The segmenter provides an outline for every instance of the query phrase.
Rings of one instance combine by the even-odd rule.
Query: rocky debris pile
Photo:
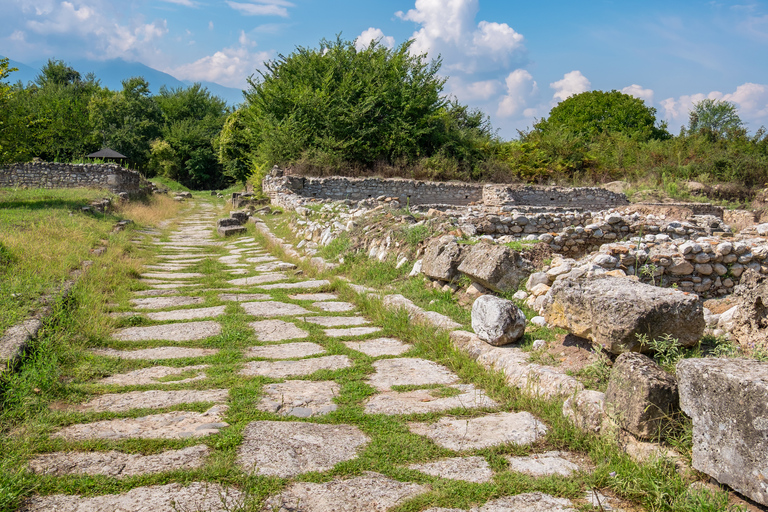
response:
[[[709,314],[708,323],[713,329],[713,335],[727,335],[743,349],[750,352],[759,351],[765,351],[768,347],[768,277],[751,269],[747,269],[742,276],[740,284],[736,286],[735,292],[730,298],[729,303],[736,303],[729,309],[719,314]]]

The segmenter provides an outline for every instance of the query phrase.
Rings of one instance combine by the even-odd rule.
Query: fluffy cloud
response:
[[[550,87],[555,90],[552,104],[554,105],[572,96],[589,90],[591,86],[591,82],[578,70],[574,70],[564,75],[563,79],[550,84]]]
[[[264,67],[263,63],[271,57],[270,52],[255,52],[251,51],[256,44],[249,40],[245,33],[241,32],[238,46],[229,47],[216,52],[212,55],[201,58],[194,62],[176,67],[166,69],[165,71],[182,80],[205,81],[215,82],[229,87],[245,88],[247,84],[246,78],[250,76],[258,69]]]
[[[538,90],[537,84],[530,73],[523,69],[517,69],[508,75],[505,81],[506,89],[506,94],[502,97],[497,110],[497,115],[501,117],[519,117],[521,114],[526,117],[532,117],[535,110],[526,108],[536,97]]]
[[[355,45],[358,51],[361,51],[368,47],[373,41],[377,41],[384,46],[391,49],[395,46],[395,39],[391,36],[385,36],[382,30],[378,28],[370,27],[359,35],[355,40]]]
[[[294,4],[285,0],[257,0],[256,2],[240,3],[242,2],[226,1],[227,5],[244,15],[255,16],[273,16],[288,17],[288,7],[293,7]]]
[[[733,93],[723,93],[719,91],[712,91],[708,93],[700,93],[689,95],[683,95],[677,98],[668,98],[660,102],[665,119],[673,126],[680,126],[687,123],[689,113],[695,104],[705,99],[728,101],[734,103],[742,120],[753,126],[768,123],[768,84],[746,83],[738,86]]]
[[[631,85],[623,88],[621,92],[642,100],[649,106],[653,104],[654,92],[652,89],[646,89],[636,84]]]

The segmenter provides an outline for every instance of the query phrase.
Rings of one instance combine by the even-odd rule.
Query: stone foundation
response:
[[[142,194],[149,189],[150,184],[136,171],[127,169],[117,164],[73,164],[38,162],[31,163],[17,163],[0,170],[0,187],[41,188],[71,188],[86,187],[106,189],[116,194],[123,192],[133,196]]]

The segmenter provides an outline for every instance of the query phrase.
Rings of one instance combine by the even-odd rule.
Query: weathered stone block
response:
[[[596,433],[600,432],[604,416],[604,408],[605,394],[601,392],[593,390],[582,390],[567,399],[563,405],[563,415],[568,418],[579,428],[584,431]]]
[[[517,290],[521,282],[529,276],[534,269],[528,261],[522,258],[520,254],[503,245],[482,243],[472,247],[464,257],[458,267],[458,271],[467,275],[475,281],[496,292],[504,292]]]
[[[608,275],[587,276],[585,272],[575,271],[555,281],[544,301],[544,316],[549,324],[567,329],[577,336],[587,338],[601,345],[607,350],[615,354],[631,351],[648,350],[639,343],[638,335],[645,335],[651,340],[668,334],[684,346],[693,346],[702,335],[705,325],[702,306],[696,295],[669,289],[665,289],[641,283],[628,278]]]
[[[217,221],[217,227],[219,228],[223,227],[238,226],[242,226],[240,225],[244,224],[237,219],[233,218],[222,218]]]
[[[431,241],[426,250],[422,264],[422,273],[431,278],[446,281],[451,281],[459,275],[458,269],[465,248],[456,243],[455,236],[447,235]]]
[[[681,409],[693,419],[693,441],[692,464],[695,469],[703,472],[762,505],[768,505],[768,363],[742,359],[685,359],[678,363],[676,372],[679,380]]]
[[[473,330],[481,339],[494,346],[500,346],[518,342],[523,336],[525,331],[526,319],[522,311],[511,301],[490,295],[484,295],[476,299],[473,304],[471,318]]]
[[[666,372],[649,357],[633,352],[628,352],[619,356],[614,365],[605,395],[605,410],[622,428],[642,438],[656,438],[663,434],[670,421],[678,410],[678,393],[677,384],[674,377]]]
[[[245,226],[234,225],[236,226],[224,226],[218,227],[217,232],[222,236],[227,237],[244,233],[248,230]]]

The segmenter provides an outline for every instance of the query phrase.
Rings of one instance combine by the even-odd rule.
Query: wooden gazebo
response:
[[[102,159],[108,161],[113,161],[116,163],[121,163],[122,160],[127,160],[127,157],[110,148],[104,148],[91,154],[87,155],[87,158],[98,159]]]

